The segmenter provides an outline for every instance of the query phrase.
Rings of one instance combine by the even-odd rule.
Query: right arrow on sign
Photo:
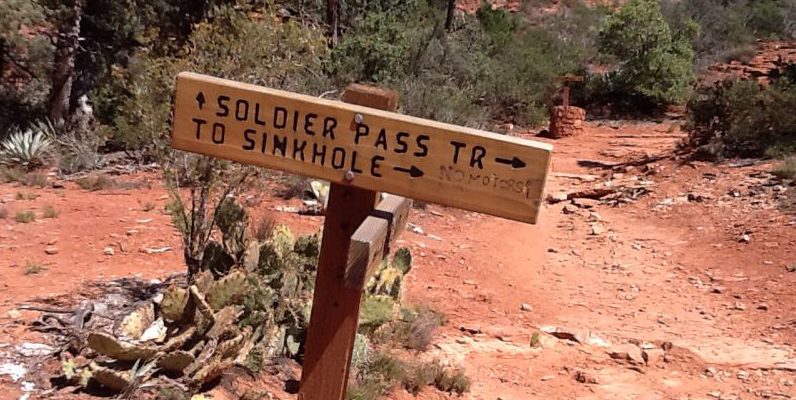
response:
[[[520,168],[524,168],[526,165],[526,163],[520,159],[516,157],[511,158],[513,159],[499,158],[494,159],[497,163],[509,165],[513,168],[517,169]]]
[[[409,174],[411,177],[416,178],[424,176],[424,172],[415,166],[413,165],[409,168],[399,167],[397,166],[393,168],[396,171],[403,172]]]

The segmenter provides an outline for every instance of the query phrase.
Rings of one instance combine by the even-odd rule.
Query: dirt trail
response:
[[[405,294],[408,303],[429,303],[447,314],[449,321],[424,357],[436,357],[465,367],[474,385],[466,398],[513,400],[539,398],[601,399],[736,398],[796,399],[796,284],[796,275],[785,268],[796,263],[796,217],[778,212],[775,198],[789,189],[765,176],[770,165],[733,166],[665,161],[614,173],[577,166],[579,159],[618,162],[645,155],[672,151],[683,136],[674,120],[660,123],[588,123],[584,136],[556,141],[548,192],[583,190],[610,180],[614,183],[630,180],[647,183],[652,192],[617,208],[587,200],[545,205],[539,225],[528,225],[438,206],[414,211],[400,242],[412,249],[417,265],[409,276]],[[45,296],[61,296],[68,301],[78,294],[90,296],[90,281],[138,275],[149,280],[182,271],[180,241],[163,209],[168,197],[152,175],[117,177],[120,182],[149,182],[150,186],[87,192],[68,182],[65,189],[36,189],[0,184],[0,199],[12,216],[0,223],[0,343],[37,339],[27,328],[37,312],[15,313],[15,306]],[[317,230],[323,219],[282,212],[285,202],[266,194],[246,201],[255,209],[269,212],[301,233]],[[23,224],[13,221],[16,211],[34,209],[40,217],[35,223]],[[540,333],[540,329],[565,331],[582,344]],[[40,218],[46,204],[62,212],[57,219]],[[35,274],[26,274],[26,262],[42,263],[47,269]],[[0,375],[0,388],[18,393],[19,386]],[[146,254],[146,248],[171,247],[164,253]],[[19,192],[41,195],[31,200],[16,199]],[[438,392],[426,391],[419,398],[440,399]],[[399,391],[390,398],[407,399],[412,397]],[[47,255],[49,246],[58,251]]]
[[[676,398],[682,396],[725,398],[796,395],[793,385],[796,357],[793,350],[795,317],[793,285],[795,274],[786,274],[785,264],[793,262],[796,234],[793,219],[768,208],[746,214],[769,218],[759,236],[765,243],[740,244],[732,232],[725,232],[726,215],[703,204],[678,204],[677,209],[658,206],[697,187],[699,173],[717,170],[712,165],[680,166],[665,161],[657,167],[664,170],[648,179],[656,181],[654,193],[620,209],[597,205],[591,210],[560,204],[547,207],[540,225],[530,226],[483,216],[443,210],[441,216],[416,219],[429,235],[443,238],[433,242],[419,235],[406,241],[423,255],[410,285],[409,300],[434,303],[452,317],[435,355],[464,363],[473,374],[473,399],[583,398]],[[580,178],[597,172],[576,167],[576,159],[624,159],[643,150],[652,153],[672,150],[681,136],[676,126],[668,123],[617,127],[590,125],[586,136],[556,142],[554,165],[548,192],[584,185]],[[666,354],[667,360],[631,365],[610,359],[609,352],[628,343],[651,347],[675,345]],[[554,326],[588,339],[590,343],[577,345],[544,335],[541,347],[530,347],[532,334],[544,326]],[[735,185],[748,170],[739,169],[724,179]],[[577,378],[590,377],[596,384],[579,383]],[[523,303],[532,307],[532,311],[520,310]],[[593,235],[596,224],[602,232]],[[727,206],[738,210],[741,203]]]

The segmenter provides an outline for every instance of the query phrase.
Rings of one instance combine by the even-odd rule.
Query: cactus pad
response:
[[[247,277],[245,273],[240,270],[234,270],[227,275],[214,282],[207,294],[207,301],[214,310],[220,310],[228,305],[239,304],[243,301],[244,296],[247,290]]]
[[[170,372],[177,372],[182,373],[186,367],[195,361],[195,358],[188,352],[180,350],[181,351],[172,352],[164,355],[158,362],[158,367]]]
[[[171,285],[164,293],[163,299],[160,306],[161,315],[166,322],[172,323],[184,320],[187,316],[187,309],[189,297],[188,292],[186,289]]]
[[[154,304],[151,302],[145,302],[134,308],[132,312],[123,318],[116,330],[117,336],[127,339],[137,340],[152,324],[155,320]]]
[[[134,344],[121,341],[108,334],[99,332],[93,332],[88,334],[87,342],[89,347],[99,353],[118,360],[123,361],[149,360],[157,354],[157,349],[153,347],[141,344]]]

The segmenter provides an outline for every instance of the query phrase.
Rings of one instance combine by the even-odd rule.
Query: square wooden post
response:
[[[330,188],[311,314],[307,335],[305,352],[298,398],[302,400],[344,400],[353,348],[358,326],[358,320],[362,289],[347,288],[345,278],[351,237],[360,225],[373,210],[378,200],[378,192],[357,188],[341,183],[332,183]],[[343,100],[349,103],[392,111],[396,111],[398,96],[396,92],[363,85],[350,85],[343,95]]]

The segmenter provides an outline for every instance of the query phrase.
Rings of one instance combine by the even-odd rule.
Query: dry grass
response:
[[[75,181],[79,187],[85,190],[94,191],[103,190],[112,188],[116,186],[116,182],[112,178],[106,174],[95,174],[97,175],[92,175],[81,178]]]
[[[16,213],[15,218],[16,222],[21,223],[29,223],[35,221],[36,217],[34,212],[30,211],[20,211]]]
[[[27,275],[35,275],[40,273],[46,270],[47,269],[43,264],[27,261],[24,270],[24,274]]]
[[[796,180],[796,155],[785,158],[772,170],[773,174],[783,179]]]
[[[264,242],[271,238],[273,235],[274,230],[276,226],[276,222],[275,219],[269,216],[263,216],[255,221],[251,226],[251,230],[254,238],[259,242]]]
[[[34,200],[39,197],[39,195],[34,193],[26,192],[17,192],[15,198],[16,200],[25,201],[29,201]]]
[[[48,205],[44,207],[43,212],[43,217],[46,218],[51,219],[56,218],[60,215],[60,211],[55,210],[52,206]]]

